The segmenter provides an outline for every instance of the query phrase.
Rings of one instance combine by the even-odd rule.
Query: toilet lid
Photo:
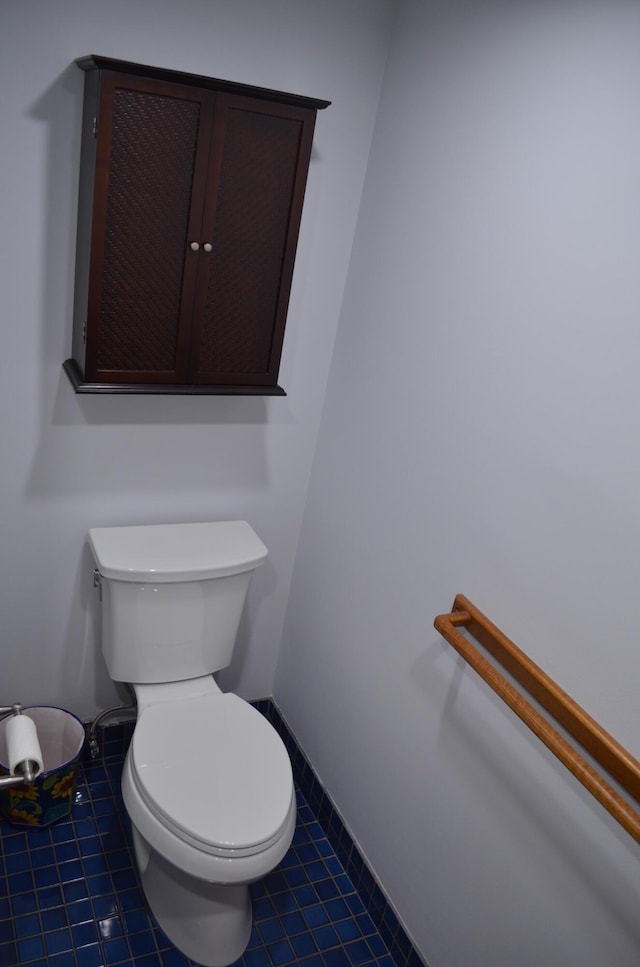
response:
[[[143,709],[134,731],[131,747],[132,772],[141,795],[152,812],[181,838],[204,851],[226,856],[250,855],[265,849],[279,838],[291,812],[293,782],[290,761],[283,743],[271,725],[257,710],[233,694],[215,693],[193,699],[154,703]]]

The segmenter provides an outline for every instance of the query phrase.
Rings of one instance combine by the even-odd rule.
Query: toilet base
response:
[[[206,967],[225,967],[241,957],[249,941],[252,923],[252,908],[247,884],[221,886],[196,879],[173,866],[148,845],[136,828],[132,825],[133,842],[143,890],[150,907],[161,928],[174,945],[189,958]]]

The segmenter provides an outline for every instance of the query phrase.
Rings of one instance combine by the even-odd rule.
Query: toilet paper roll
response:
[[[10,775],[22,775],[21,763],[25,760],[29,760],[33,763],[32,770],[36,777],[43,769],[43,758],[34,721],[27,714],[11,715],[5,722],[5,734],[9,764]]]

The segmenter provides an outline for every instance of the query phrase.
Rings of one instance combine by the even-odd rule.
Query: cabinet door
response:
[[[86,379],[114,383],[185,382],[198,260],[189,243],[199,241],[208,161],[212,106],[212,93],[189,87],[125,74],[105,73],[101,79],[97,129],[98,138],[93,210],[86,352]]]
[[[200,257],[189,380],[194,383],[244,386],[272,386],[276,385],[316,111],[247,97],[216,94],[210,168],[202,235],[205,245]]]

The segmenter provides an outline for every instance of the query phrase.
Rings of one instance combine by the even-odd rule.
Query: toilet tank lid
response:
[[[104,577],[119,581],[166,583],[222,577],[254,569],[267,558],[267,549],[246,521],[234,520],[195,523],[102,527],[89,529],[89,542],[100,573]]]

